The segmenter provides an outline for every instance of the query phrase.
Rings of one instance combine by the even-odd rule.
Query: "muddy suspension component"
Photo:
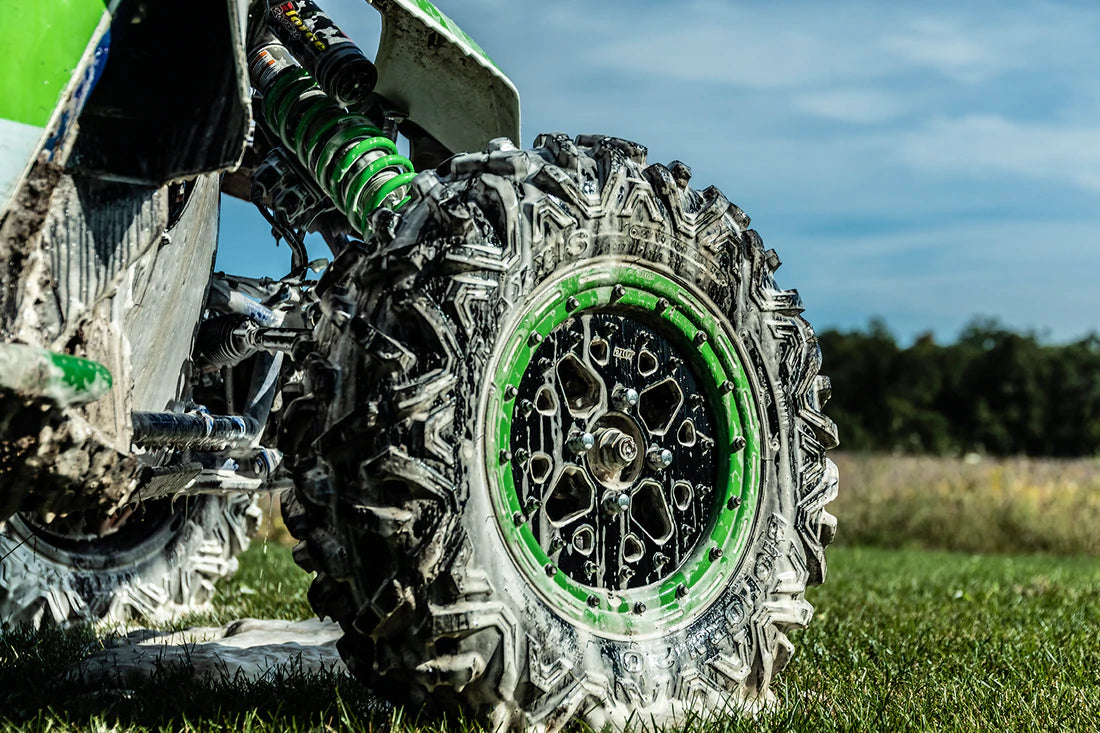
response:
[[[397,208],[408,200],[404,193],[415,174],[411,161],[398,153],[395,142],[388,137],[366,116],[345,111],[317,83],[282,44],[271,40],[253,52],[249,68],[253,85],[261,96],[260,113],[265,125],[299,161],[359,233],[369,233],[369,216],[381,207]]]

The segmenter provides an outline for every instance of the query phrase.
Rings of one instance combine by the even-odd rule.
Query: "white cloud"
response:
[[[1100,124],[1089,126],[1072,126],[1046,122],[1023,122],[992,115],[968,115],[963,117],[937,119],[920,129],[900,135],[897,140],[896,157],[903,164],[920,171],[970,178],[1010,175],[1027,179],[1057,181],[1100,192]]]
[[[812,115],[836,121],[861,124],[880,123],[894,118],[910,109],[913,105],[911,101],[897,93],[875,88],[862,88],[858,89],[837,89],[799,94],[793,97],[792,103],[797,109]]]

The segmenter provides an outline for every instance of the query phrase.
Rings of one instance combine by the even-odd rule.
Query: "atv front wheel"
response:
[[[318,573],[310,595],[317,613],[338,619],[346,632],[340,649],[352,671],[396,700],[449,710],[463,708],[496,725],[557,729],[576,714],[593,726],[675,722],[685,714],[760,708],[771,700],[770,682],[792,654],[786,631],[807,624],[812,612],[803,592],[825,576],[824,551],[836,522],[823,508],[836,494],[836,471],[824,452],[836,444],[835,427],[821,412],[829,382],[818,374],[820,354],[796,292],[777,289],[772,274],[780,261],[762,247],[746,216],[713,188],[693,191],[686,166],[646,165],[644,147],[610,137],[549,135],[525,152],[499,140],[486,153],[457,156],[439,173],[422,173],[413,184],[412,203],[400,213],[378,212],[366,247],[342,253],[320,284],[323,316],[310,366],[312,394],[292,407],[305,431],[289,438],[288,454],[310,445],[314,455],[297,463],[298,490],[287,524],[304,542],[298,560]]]

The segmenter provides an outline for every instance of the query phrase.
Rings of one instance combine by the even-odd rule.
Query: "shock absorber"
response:
[[[286,47],[272,39],[254,51],[249,65],[253,85],[263,99],[260,108],[262,121],[298,159],[357,231],[366,236],[369,232],[369,215],[382,206],[397,208],[408,200],[405,194],[408,183],[416,176],[411,161],[398,153],[396,145],[366,116],[347,112],[319,87],[311,75],[295,60]]]

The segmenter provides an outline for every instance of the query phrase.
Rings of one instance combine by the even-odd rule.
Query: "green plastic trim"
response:
[[[40,127],[46,126],[94,37],[96,30],[108,9],[104,0],[34,0],[30,2],[4,2],[4,16],[8,51],[0,63],[0,118]]]
[[[761,485],[759,414],[751,382],[733,337],[698,295],[668,277],[647,268],[609,261],[592,263],[544,287],[528,300],[529,308],[513,328],[498,360],[487,408],[486,462],[497,524],[516,564],[540,594],[568,620],[610,636],[635,637],[662,633],[689,620],[719,597],[740,562],[755,520]],[[546,573],[551,559],[539,545],[526,522],[516,525],[515,516],[524,512],[514,488],[511,461],[500,458],[510,443],[514,399],[505,398],[509,386],[517,388],[538,346],[530,346],[533,333],[546,337],[558,324],[585,311],[608,309],[631,311],[662,319],[681,339],[682,351],[692,362],[718,415],[717,440],[719,474],[729,477],[725,487],[718,486],[720,512],[707,539],[700,542],[693,557],[660,583],[625,591],[595,590],[577,583],[562,572]],[[730,446],[739,436],[746,441],[744,449],[734,452]],[[708,339],[699,347],[692,340],[701,330]],[[566,307],[571,296],[580,304],[572,312]],[[665,298],[671,306],[660,312],[659,300]],[[639,602],[647,609],[641,615],[633,612]],[[676,590],[683,584],[689,591],[679,598]],[[618,284],[624,291],[616,298],[611,290]],[[588,605],[590,595],[599,599],[595,608]],[[712,559],[712,549],[721,549],[721,556]]]
[[[414,0],[417,7],[434,22],[451,33],[473,55],[477,55],[494,67],[500,69],[490,56],[467,34],[452,20],[438,9],[428,0]]]
[[[110,372],[103,365],[91,360],[70,355],[51,352],[37,347],[19,344],[0,344],[0,387],[28,397],[38,397],[50,399],[64,406],[95,401],[106,395],[113,383]]]

